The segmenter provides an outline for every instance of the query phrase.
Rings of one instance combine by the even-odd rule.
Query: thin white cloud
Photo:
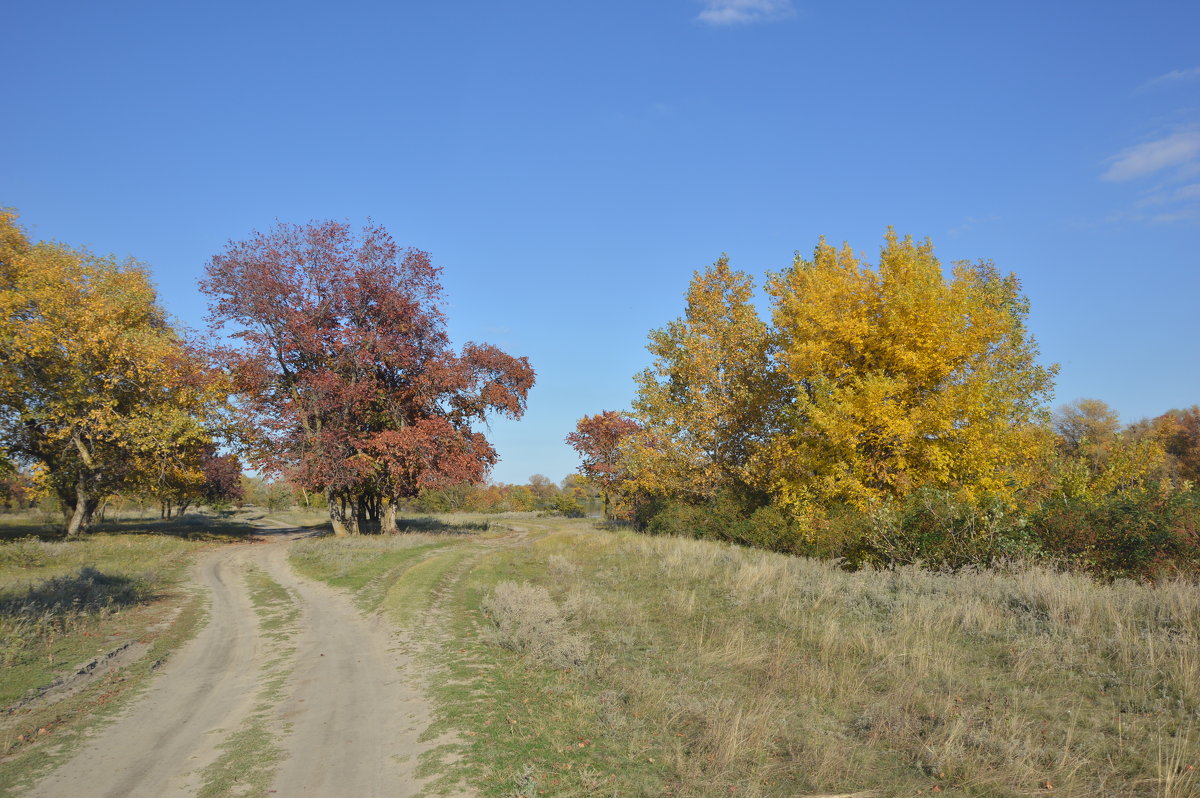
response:
[[[1200,184],[1191,184],[1180,188],[1175,191],[1172,199],[1176,201],[1200,200]]]
[[[1194,201],[1200,201],[1200,183],[1195,183],[1172,189],[1152,191],[1144,196],[1135,203],[1135,207],[1152,207],[1165,205],[1173,203],[1182,203]]]
[[[1154,78],[1146,82],[1139,87],[1139,91],[1168,87],[1177,84],[1194,80],[1200,80],[1200,66],[1187,69],[1176,70]]]
[[[791,0],[703,0],[705,8],[698,14],[697,19],[714,26],[724,26],[773,21],[793,16],[795,11]]]
[[[1163,132],[1156,138],[1130,148],[1108,159],[1108,168],[1099,178],[1109,182],[1130,184],[1129,188],[1137,187],[1138,196],[1133,199],[1127,210],[1115,212],[1108,220],[1113,223],[1194,224],[1200,220],[1200,124],[1193,124],[1170,133]]]
[[[1200,221],[1200,208],[1186,208],[1181,210],[1169,212],[1157,215],[1151,217],[1149,221],[1156,224],[1170,224],[1182,222],[1189,222]]]
[[[947,232],[949,237],[956,238],[973,230],[980,226],[992,223],[1000,220],[1001,216],[994,214],[984,217],[966,216],[960,224]]]
[[[1186,165],[1195,160],[1200,154],[1200,128],[1178,132],[1164,137],[1137,145],[1110,159],[1110,167],[1100,178],[1107,181],[1126,181],[1154,173],[1167,168]]]

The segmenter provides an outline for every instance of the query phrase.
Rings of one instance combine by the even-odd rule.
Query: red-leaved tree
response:
[[[335,534],[358,534],[365,519],[380,519],[382,531],[395,532],[395,503],[423,489],[481,480],[497,459],[493,447],[471,427],[492,413],[519,419],[535,377],[527,358],[513,358],[491,345],[468,343],[459,354],[451,350],[441,309],[440,271],[423,251],[399,248],[383,227],[369,222],[359,233],[340,222],[323,221],[300,225],[281,224],[228,246],[210,262],[200,288],[212,298],[210,320],[215,330],[230,333],[237,343],[222,350],[238,391],[252,464],[266,473],[284,474],[304,488],[325,492]]]
[[[241,502],[244,498],[244,489],[241,481],[242,473],[242,466],[237,456],[233,454],[218,455],[214,446],[209,446],[202,455],[200,465],[205,478],[201,490],[200,501],[211,506],[219,506]]]
[[[566,435],[566,442],[578,452],[582,460],[580,471],[587,478],[600,486],[603,499],[604,515],[606,519],[610,517],[610,491],[627,476],[621,464],[621,444],[629,436],[641,428],[637,423],[623,414],[615,411],[604,411],[594,416],[585,416],[577,422],[576,431]]]

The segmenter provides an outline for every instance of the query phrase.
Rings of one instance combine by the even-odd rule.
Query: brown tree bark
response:
[[[87,511],[87,500],[86,483],[84,475],[80,472],[76,482],[74,507],[67,524],[66,533],[68,537],[76,537],[86,531]]]
[[[362,508],[361,503],[358,497],[351,495],[346,497],[345,502],[345,507],[343,514],[349,534],[356,537],[362,533]]]
[[[398,529],[396,521],[396,503],[394,499],[389,498],[382,509],[381,526],[380,530],[382,534],[386,534],[393,535],[398,533]]]
[[[349,532],[342,517],[343,509],[340,497],[336,495],[334,491],[326,489],[326,498],[330,520],[334,535],[340,537],[348,536]]]

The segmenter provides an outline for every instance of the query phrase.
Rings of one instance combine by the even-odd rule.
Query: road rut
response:
[[[285,753],[274,775],[273,788],[278,796],[313,798],[328,796],[412,796],[420,789],[414,771],[422,745],[417,739],[429,721],[429,707],[408,656],[399,651],[384,620],[364,617],[345,594],[296,574],[287,564],[287,548],[298,533],[283,531],[268,535],[269,542],[225,547],[207,555],[195,566],[195,580],[211,597],[209,621],[199,634],[169,659],[145,693],[116,720],[104,728],[75,755],[27,794],[39,798],[163,798],[195,795],[203,788],[204,770],[221,756],[221,744],[248,721],[265,675],[263,665],[272,647],[260,628],[244,575],[253,566],[287,589],[300,611],[290,640],[294,650],[285,687],[270,709],[277,746]]]

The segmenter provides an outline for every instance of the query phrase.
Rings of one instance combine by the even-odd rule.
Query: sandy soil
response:
[[[419,790],[414,770],[423,747],[417,738],[429,722],[430,709],[408,655],[399,649],[382,619],[364,617],[343,593],[295,574],[287,565],[287,547],[297,534],[283,530],[267,535],[268,542],[225,547],[206,556],[195,568],[196,583],[211,595],[210,618],[201,632],[167,661],[144,695],[27,795],[43,798],[77,798],[81,796],[147,798],[195,795],[202,785],[201,771],[220,756],[220,744],[241,726],[253,709],[271,642],[263,638],[244,577],[249,566],[257,566],[292,593],[301,611],[292,640],[295,650],[284,695],[272,709],[278,744],[285,753],[273,783],[274,794],[287,798],[411,796]]]

